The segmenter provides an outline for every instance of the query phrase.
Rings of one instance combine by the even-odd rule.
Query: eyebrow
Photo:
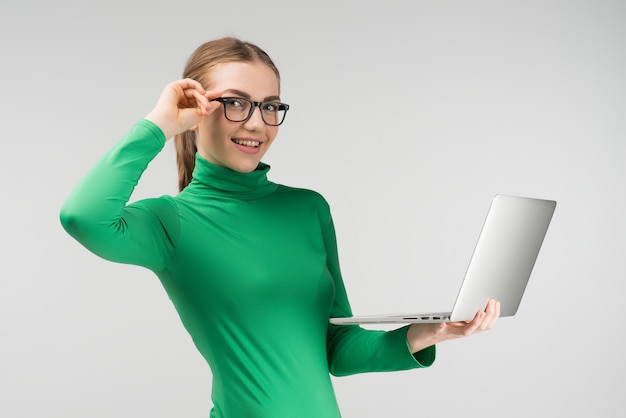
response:
[[[228,89],[223,92],[225,93],[232,93],[239,96],[243,98],[251,99],[251,95],[245,92],[235,89]],[[278,96],[268,96],[263,99],[263,101],[280,101],[280,97]]]

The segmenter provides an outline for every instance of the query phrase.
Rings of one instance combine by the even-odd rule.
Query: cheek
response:
[[[203,124],[197,137],[196,144],[199,150],[204,153],[211,153],[220,152],[219,150],[225,147],[225,143],[228,137],[228,133],[220,123],[216,121],[207,121],[207,123]]]
[[[268,126],[266,129],[266,137],[271,141],[273,141],[277,135],[278,133],[278,127],[274,127]]]
[[[221,141],[230,135],[230,131],[228,126],[223,121],[218,118],[216,118],[208,122],[207,127],[208,141]]]

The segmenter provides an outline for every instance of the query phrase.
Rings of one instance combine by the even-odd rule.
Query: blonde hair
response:
[[[208,78],[210,70],[219,64],[229,62],[251,62],[258,61],[265,64],[273,70],[280,84],[280,75],[277,68],[267,53],[254,44],[232,37],[226,37],[207,42],[199,46],[192,54],[184,67],[183,78],[191,78],[201,83],[206,89],[209,84]],[[176,159],[178,170],[178,186],[180,192],[190,183],[195,165],[195,157],[197,152],[195,132],[187,131],[175,136]]]

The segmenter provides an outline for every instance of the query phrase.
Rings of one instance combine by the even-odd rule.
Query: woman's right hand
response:
[[[154,109],[144,118],[156,124],[163,132],[167,139],[171,138],[180,133],[187,131],[196,125],[205,117],[214,111],[220,104],[216,102],[210,102],[211,98],[219,97],[219,93],[205,91],[200,83],[191,79],[183,79],[168,84],[163,91]]]

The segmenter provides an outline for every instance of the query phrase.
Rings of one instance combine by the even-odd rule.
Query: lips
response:
[[[231,141],[238,145],[244,146],[246,147],[257,148],[260,146],[261,142],[257,140],[252,139],[238,138],[231,138]]]
[[[248,154],[256,154],[261,152],[263,141],[253,138],[247,137],[241,137],[237,138],[231,138],[231,140],[239,151]]]

